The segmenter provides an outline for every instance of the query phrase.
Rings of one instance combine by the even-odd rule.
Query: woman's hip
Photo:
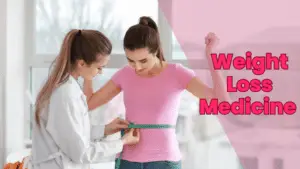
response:
[[[115,169],[181,169],[181,161],[162,161],[144,162],[133,162],[125,160],[121,160],[121,162],[119,168],[117,167],[119,166],[115,166]]]

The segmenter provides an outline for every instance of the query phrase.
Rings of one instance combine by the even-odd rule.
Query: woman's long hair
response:
[[[78,30],[74,29],[67,33],[64,39],[58,56],[53,63],[54,67],[49,76],[46,82],[38,94],[37,97],[35,109],[35,120],[38,126],[40,125],[40,113],[43,109],[49,105],[49,101],[52,93],[58,86],[65,82],[68,78],[70,73],[73,69],[76,64],[76,61],[80,59],[84,60],[88,65],[98,60],[100,55],[103,57],[109,55],[112,50],[112,44],[106,36],[100,32],[95,30]]]

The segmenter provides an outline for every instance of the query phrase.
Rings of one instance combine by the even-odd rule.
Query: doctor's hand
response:
[[[122,138],[122,141],[124,145],[130,145],[137,144],[139,142],[140,138],[140,134],[139,129],[132,129],[134,128],[131,129],[128,131],[126,133]]]
[[[113,121],[106,125],[105,124],[105,129],[104,134],[105,136],[113,134],[118,132],[122,130],[123,129],[127,129],[129,124],[129,122],[125,120],[119,118],[115,118]]]

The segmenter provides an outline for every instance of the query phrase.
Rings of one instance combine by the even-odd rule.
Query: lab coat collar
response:
[[[81,87],[79,84],[79,82],[71,75],[70,75],[68,80],[67,83],[69,83],[72,87],[74,89],[72,93],[72,95],[81,97],[84,96],[85,98],[85,96]]]
[[[74,77],[70,75],[68,81],[68,83],[72,86],[72,90],[71,94],[75,97],[80,97],[84,103],[87,108],[88,106],[86,98],[86,95],[84,94],[82,89],[80,85],[79,84],[79,83]]]

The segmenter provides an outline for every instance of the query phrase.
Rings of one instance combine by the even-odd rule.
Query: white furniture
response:
[[[25,157],[29,155],[30,155],[31,151],[31,149],[25,149],[15,152],[13,152],[8,155],[6,159],[6,163],[13,163],[19,161],[21,162],[23,159]]]

